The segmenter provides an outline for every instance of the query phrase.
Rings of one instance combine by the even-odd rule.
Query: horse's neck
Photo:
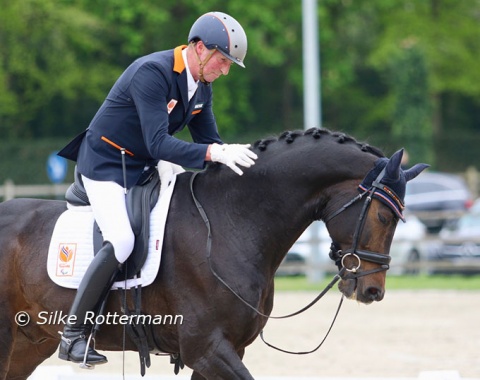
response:
[[[213,229],[222,228],[228,235],[227,240],[241,242],[242,250],[241,255],[252,255],[256,259],[264,260],[259,265],[274,267],[280,263],[289,248],[313,220],[314,212],[317,203],[312,184],[310,189],[303,185],[294,175],[288,176],[282,175],[278,177],[261,174],[261,166],[255,171],[247,169],[242,177],[238,177],[227,172],[223,175],[219,175],[206,173],[200,181],[197,191],[202,204],[209,217]]]
[[[278,151],[260,152],[258,161],[253,167],[246,169],[243,176],[239,177],[230,172],[229,168],[221,166],[208,170],[199,178],[198,187],[199,194],[205,201],[204,207],[214,225],[221,226],[230,239],[241,243],[244,247],[243,254],[259,255],[259,250],[266,258],[266,262],[278,265],[290,247],[314,219],[322,216],[322,208],[327,207],[329,202],[338,203],[338,196],[331,190],[346,182],[359,181],[373,164],[374,157],[362,152],[357,148],[341,152],[339,144],[332,148],[330,144],[325,147],[318,144],[307,149],[301,150],[291,149],[287,152]],[[302,147],[300,141],[294,143]],[[352,193],[356,187],[352,185]]]

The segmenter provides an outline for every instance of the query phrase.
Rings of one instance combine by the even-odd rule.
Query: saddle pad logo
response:
[[[56,275],[60,277],[73,276],[75,263],[75,259],[77,247],[76,243],[61,243],[58,250],[57,265]]]

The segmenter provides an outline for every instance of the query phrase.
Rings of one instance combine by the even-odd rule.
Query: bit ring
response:
[[[341,262],[342,267],[343,267],[347,270],[345,271],[356,273],[359,268],[360,268],[361,264],[361,260],[359,256],[357,254],[349,252],[342,257]],[[350,269],[345,266],[344,263],[345,258],[349,256],[352,256],[356,258],[358,262],[358,264],[357,266]]]

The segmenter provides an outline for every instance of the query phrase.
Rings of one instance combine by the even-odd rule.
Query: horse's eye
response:
[[[380,213],[378,213],[378,217],[381,223],[385,225],[389,224],[388,223],[388,219]]]

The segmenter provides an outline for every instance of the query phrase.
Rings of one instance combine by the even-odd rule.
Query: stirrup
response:
[[[94,346],[95,348],[95,340],[93,337],[93,333],[90,333],[90,334],[87,341],[85,353],[83,362],[79,364],[79,367],[82,369],[92,370],[95,369],[95,365],[93,364],[87,363],[88,351],[88,349],[93,338]],[[93,348],[94,350],[96,349],[94,348]]]
[[[91,370],[95,369],[95,364],[92,364],[87,362],[88,355],[88,351],[91,342],[93,339],[94,345],[93,349],[95,350],[95,338],[93,338],[93,333],[90,333],[86,344],[86,348],[85,350],[83,362],[78,365],[82,369],[86,369]],[[61,341],[62,340],[69,346],[70,346],[77,341],[76,340],[85,338],[85,335],[80,335],[77,339],[73,340],[68,338],[65,338],[64,335],[63,331],[58,331],[58,333],[61,337]],[[67,352],[67,356],[68,358],[68,354]]]

